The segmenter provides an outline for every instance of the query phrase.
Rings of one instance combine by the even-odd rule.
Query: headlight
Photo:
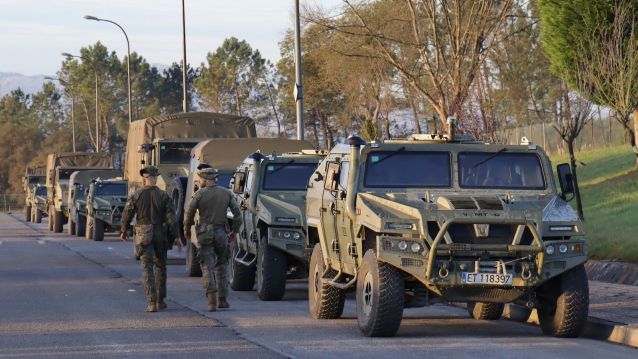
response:
[[[549,226],[549,230],[552,232],[573,232],[574,230],[574,226],[572,225],[559,225],[555,226]]]
[[[403,241],[400,241],[398,244],[398,246],[399,250],[404,251],[406,250],[408,246],[407,242]]]
[[[287,239],[289,239],[291,237],[291,233],[287,231],[284,231],[283,233],[283,237]]]
[[[567,252],[568,248],[567,245],[563,244],[562,243],[559,247],[559,252],[563,254]]]
[[[550,245],[546,247],[546,253],[549,255],[553,255],[555,251],[555,250],[554,246]]]
[[[386,228],[396,230],[409,230],[413,229],[413,224],[409,223],[398,223],[388,222],[390,223],[386,223]]]
[[[296,232],[293,234],[293,238],[296,240],[299,240],[301,237],[300,233]]]
[[[419,243],[413,243],[411,247],[411,251],[415,253],[418,253],[421,249],[421,247]]]
[[[296,221],[296,219],[295,218],[285,217],[276,217],[276,221],[278,222],[289,223],[295,223]]]

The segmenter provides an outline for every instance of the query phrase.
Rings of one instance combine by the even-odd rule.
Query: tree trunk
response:
[[[569,151],[570,163],[572,169],[574,189],[574,195],[576,200],[577,210],[580,219],[584,221],[584,216],[581,199],[578,183],[577,174],[577,166],[574,151],[574,147],[573,140],[567,141],[568,151]]]
[[[638,170],[638,117],[638,110],[633,111],[633,118],[634,126],[633,135],[631,140],[632,146],[632,148],[636,157],[635,170]]]

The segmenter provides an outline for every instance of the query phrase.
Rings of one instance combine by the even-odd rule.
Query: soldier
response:
[[[121,241],[126,241],[130,223],[134,216],[136,220],[135,229],[135,241],[136,251],[140,256],[142,267],[145,291],[148,302],[146,312],[155,312],[166,307],[164,299],[166,295],[166,265],[167,253],[170,243],[174,241],[177,231],[174,207],[172,201],[166,192],[159,189],[156,185],[159,170],[153,166],[146,166],[139,172],[143,177],[144,187],[136,191],[129,197],[123,212],[120,236]],[[182,242],[177,240],[178,249],[181,250]]]
[[[230,308],[227,299],[228,288],[227,271],[228,241],[235,239],[235,235],[241,224],[240,209],[231,192],[227,189],[216,185],[218,174],[216,169],[210,167],[201,169],[197,172],[200,189],[194,194],[185,213],[184,222],[184,231],[186,238],[191,238],[191,227],[194,223],[195,212],[199,210],[199,221],[195,225],[197,240],[198,254],[202,272],[203,285],[208,299],[208,311],[215,311],[218,303],[220,308]],[[232,210],[233,218],[233,230],[228,234],[227,208]]]

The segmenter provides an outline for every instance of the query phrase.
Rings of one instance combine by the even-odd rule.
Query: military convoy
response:
[[[557,336],[577,336],[584,325],[588,310],[588,284],[583,265],[588,257],[582,222],[563,198],[573,190],[569,165],[558,165],[562,194],[557,191],[549,159],[542,149],[532,144],[513,146],[480,143],[453,133],[449,135],[416,135],[406,140],[393,140],[368,144],[355,136],[332,149],[311,180],[307,196],[308,246],[314,247],[310,261],[309,308],[313,318],[338,318],[342,314],[346,290],[356,290],[357,321],[360,329],[366,336],[394,336],[399,328],[404,308],[422,306],[438,302],[467,302],[470,314],[477,319],[495,320],[501,317],[505,303],[517,302],[538,310],[541,329],[547,334]]]
[[[231,243],[231,255],[229,279],[231,288],[238,291],[251,290],[255,284],[259,298],[263,300],[280,300],[284,296],[287,278],[305,278],[307,274],[307,257],[303,243],[306,235],[305,226],[305,195],[309,178],[326,153],[314,150],[298,150],[298,151],[267,155],[261,152],[256,152],[247,157],[235,172],[232,188],[238,199],[242,215],[242,224],[235,243]],[[291,145],[307,147],[307,144],[300,141]]]
[[[96,169],[112,169],[112,160],[110,155],[106,153],[70,152],[69,153],[49,154],[47,160],[46,173],[47,199],[47,203],[49,219],[49,230],[58,233],[62,232],[63,226],[67,221],[68,211],[68,196],[69,180],[72,173],[79,170]]]
[[[34,186],[41,185],[45,184],[46,179],[44,166],[39,166],[37,167],[27,167],[22,182],[23,186],[23,190],[25,194],[25,219],[27,222],[32,221],[33,214],[34,194]]]
[[[394,336],[400,327],[404,308],[425,306],[439,302],[466,303],[470,316],[483,320],[500,319],[506,302],[536,308],[543,333],[560,337],[577,336],[583,328],[588,312],[588,284],[583,265],[588,256],[583,225],[566,199],[575,190],[569,164],[557,165],[558,188],[548,157],[541,148],[525,140],[519,145],[486,144],[456,133],[453,119],[450,134],[419,134],[406,138],[367,143],[356,136],[326,152],[300,150],[308,143],[274,139],[239,139],[255,136],[254,122],[250,119],[206,113],[173,115],[135,121],[129,131],[124,179],[100,179],[90,181],[85,202],[74,193],[69,193],[70,212],[65,212],[63,201],[70,173],[79,169],[110,167],[110,157],[100,154],[50,154],[46,174],[47,205],[52,229],[61,232],[64,212],[78,225],[83,212],[89,219],[87,235],[101,241],[105,229],[118,227],[127,191],[141,186],[140,167],[151,164],[160,168],[159,187],[167,190],[176,203],[180,221],[184,207],[197,189],[193,173],[204,164],[218,168],[221,173],[219,185],[231,187],[241,206],[243,223],[235,243],[231,243],[230,283],[233,290],[252,290],[255,285],[261,300],[278,300],[283,297],[287,279],[308,276],[309,312],[314,319],[336,319],[342,315],[347,291],[355,290],[358,327],[365,336]],[[201,274],[196,258],[196,237],[188,244],[187,269],[189,275]],[[43,214],[36,199],[31,199],[31,219],[37,223]],[[41,187],[34,186],[32,198],[42,196]],[[87,185],[78,182],[73,191],[79,191]],[[242,157],[258,149],[235,168]]]
[[[122,171],[113,169],[107,169],[103,170],[86,170],[73,172],[70,177],[67,203],[68,213],[67,212],[68,222],[67,229],[69,235],[74,235],[81,237],[86,235],[87,217],[89,215],[87,205],[87,195],[90,191],[90,183],[95,179],[103,180],[122,176]],[[95,238],[92,233],[88,239]],[[110,202],[108,197],[105,199]]]

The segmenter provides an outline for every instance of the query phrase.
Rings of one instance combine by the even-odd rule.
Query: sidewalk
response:
[[[589,313],[589,319],[582,336],[590,338],[609,341],[634,347],[638,347],[638,286],[617,284],[594,281],[589,281],[590,300]],[[516,306],[509,306],[504,314],[505,318],[513,319],[521,316],[521,308]],[[538,324],[538,318],[534,309],[527,322],[533,324]]]

